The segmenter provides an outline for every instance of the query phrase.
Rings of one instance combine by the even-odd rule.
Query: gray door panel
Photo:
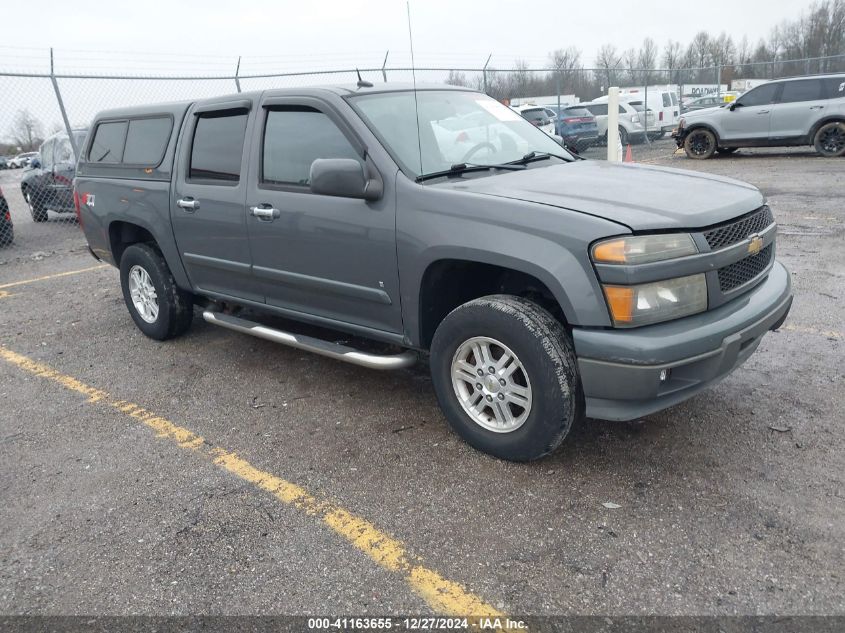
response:
[[[820,79],[809,79],[785,82],[779,101],[773,108],[770,133],[773,138],[791,138],[808,135],[814,123],[824,114],[827,102],[823,97],[823,85]]]
[[[402,330],[395,234],[395,196],[393,183],[386,178],[384,196],[376,201],[311,194],[306,182],[311,162],[317,158],[361,158],[347,136],[353,133],[341,125],[331,107],[310,101],[301,110],[294,104],[259,113],[259,117],[269,119],[257,123],[246,206],[278,209],[277,218],[247,217],[255,278],[260,282],[268,305],[398,334]],[[266,127],[268,138],[266,151],[261,137]],[[270,182],[260,183],[263,171]],[[376,169],[370,161],[366,168]]]
[[[184,266],[195,290],[263,302],[263,295],[251,273],[251,258],[245,211],[247,160],[246,141],[238,151],[237,141],[226,137],[238,135],[235,118],[224,121],[213,112],[203,112],[202,117],[216,120],[202,122],[200,117],[189,113],[181,142],[180,158],[171,201],[171,215],[174,234]],[[255,112],[250,111],[243,123],[243,136],[247,139]],[[228,126],[234,129],[230,135],[213,127]],[[210,125],[208,131],[197,132],[197,125]],[[233,118],[245,114],[229,111]],[[194,149],[198,154],[192,166]],[[202,159],[201,154],[211,158]]]
[[[721,137],[725,140],[742,139],[761,139],[769,136],[771,115],[773,107],[771,104],[761,106],[753,106],[739,107],[734,110],[725,109],[723,116],[722,133]]]
[[[767,139],[770,132],[771,117],[774,105],[780,92],[780,83],[772,82],[757,87],[738,98],[732,105],[720,111],[719,115],[721,124],[721,138],[725,140],[738,140],[742,139],[759,140]]]

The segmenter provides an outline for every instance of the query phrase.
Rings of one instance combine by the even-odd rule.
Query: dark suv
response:
[[[39,155],[31,160],[29,168],[22,177],[21,190],[29,208],[33,221],[38,222],[48,221],[48,208],[58,213],[76,213],[73,200],[72,183],[75,175],[76,163],[75,156],[67,133],[58,133],[43,141],[39,151]],[[87,130],[75,130],[73,132],[77,148],[84,144]]]
[[[556,119],[556,134],[562,137],[567,147],[570,147],[581,153],[597,142],[598,136],[598,129],[596,120],[593,114],[582,106],[571,106],[559,109],[555,106],[548,107],[559,114]]]

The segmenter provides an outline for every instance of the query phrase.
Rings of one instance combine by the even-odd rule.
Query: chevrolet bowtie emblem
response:
[[[763,246],[763,238],[758,235],[751,235],[748,247],[748,252],[750,255],[754,255],[758,254],[761,250]]]

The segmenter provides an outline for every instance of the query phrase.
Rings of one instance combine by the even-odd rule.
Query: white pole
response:
[[[622,162],[622,150],[619,137],[619,87],[610,87],[608,94],[607,145],[607,160],[610,162]]]

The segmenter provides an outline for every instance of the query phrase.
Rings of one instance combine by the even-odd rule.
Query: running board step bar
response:
[[[371,369],[386,370],[399,369],[411,366],[417,361],[417,354],[410,350],[394,355],[381,355],[364,352],[354,348],[303,335],[290,333],[237,317],[205,309],[203,313],[204,320],[212,324],[267,340],[318,354]]]

